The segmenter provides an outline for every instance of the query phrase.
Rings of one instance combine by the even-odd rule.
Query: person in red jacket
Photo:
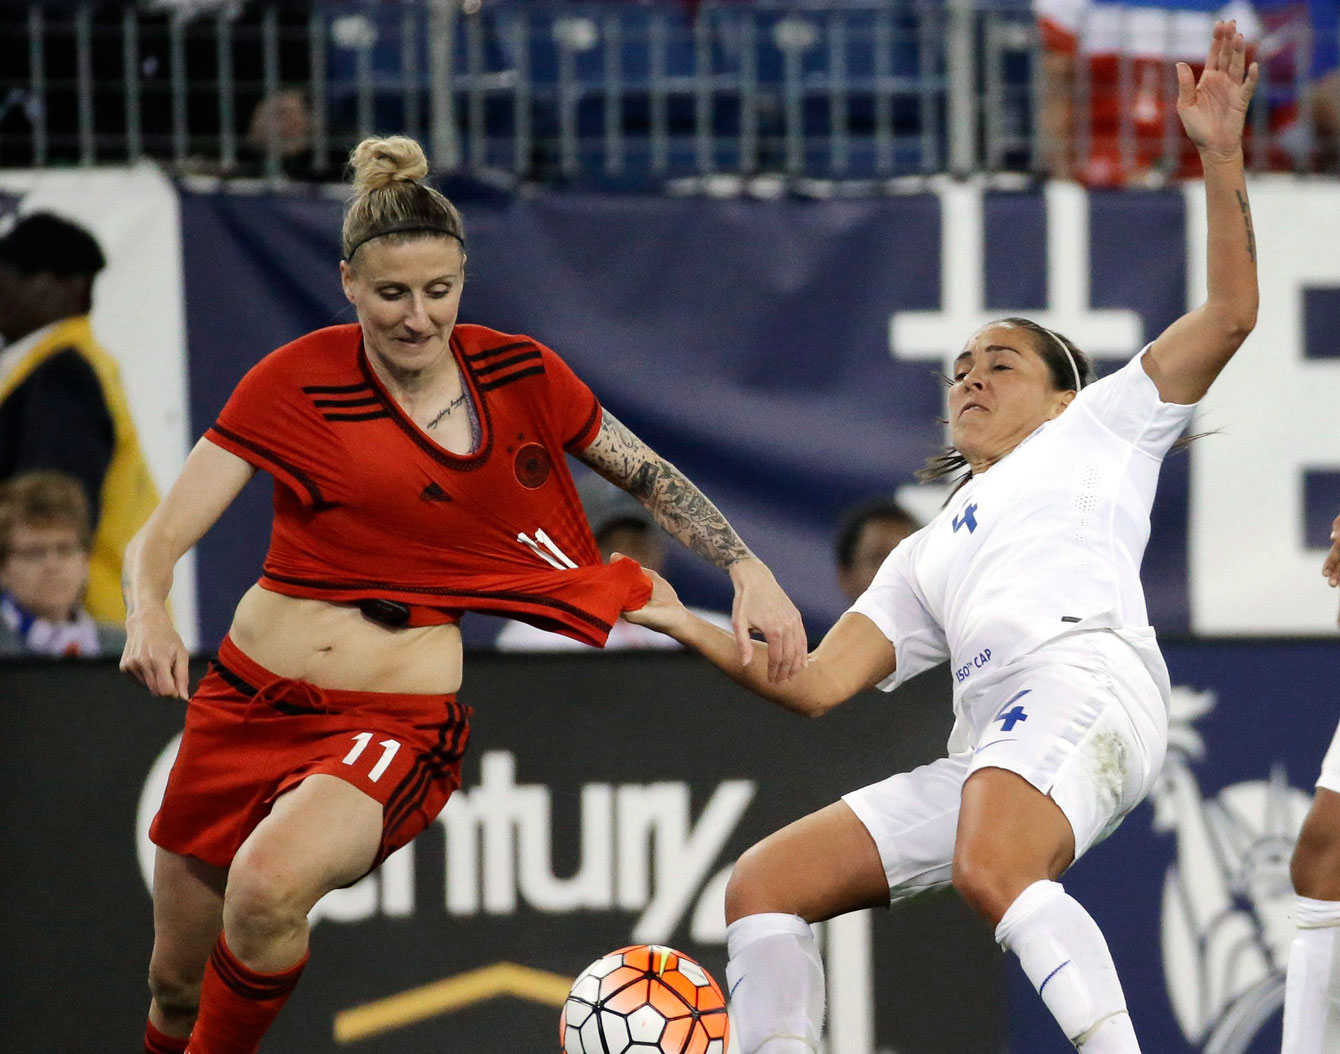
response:
[[[640,499],[670,534],[729,573],[736,586],[734,626],[743,658],[752,653],[751,628],[770,642],[770,676],[785,680],[804,663],[805,641],[799,615],[772,576],[701,492],[625,428],[553,352],[533,339],[456,322],[464,276],[464,229],[455,207],[424,182],[429,169],[417,142],[396,138],[364,141],[352,154],[355,190],[343,227],[341,279],[359,322],[313,332],[269,354],[246,375],[188,460],[172,490],[128,548],[124,586],[129,613],[122,668],[159,696],[188,697],[187,654],[164,609],[173,569],[259,468],[274,476],[274,526],[261,580],[243,596],[217,657],[188,704],[185,734],[150,836],[157,845],[147,1053],[237,1054],[253,1051],[295,985],[307,959],[308,911],[323,894],[359,879],[427,826],[459,783],[459,763],[468,742],[470,709],[457,701],[463,658],[457,619],[465,609],[505,614],[600,646],[621,613],[646,603],[651,583],[633,560],[602,564],[564,461],[570,452]]]

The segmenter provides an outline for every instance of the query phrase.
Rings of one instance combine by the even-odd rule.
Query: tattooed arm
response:
[[[1245,68],[1246,44],[1233,22],[1217,22],[1205,70],[1197,84],[1186,64],[1178,63],[1178,110],[1187,132],[1199,150],[1204,172],[1208,232],[1206,302],[1173,323],[1155,341],[1143,364],[1164,401],[1187,404],[1199,401],[1255,325],[1258,302],[1256,245],[1244,175],[1242,130],[1247,107],[1258,77],[1257,64]]]
[[[607,479],[639,500],[667,532],[691,550],[722,569],[726,569],[753,554],[709,499],[677,469],[654,452],[606,409],[596,439],[577,456]]]
[[[783,680],[797,673],[804,664],[807,646],[799,613],[764,564],[749,549],[713,503],[673,465],[653,451],[606,409],[600,430],[589,446],[576,455],[600,474],[638,499],[669,534],[693,551],[729,573],[735,587],[732,622],[742,664],[748,665],[754,652],[749,639],[750,629],[761,632],[768,643],[768,679]]]

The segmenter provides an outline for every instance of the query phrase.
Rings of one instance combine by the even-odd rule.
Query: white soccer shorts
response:
[[[1159,691],[1135,651],[1115,634],[1099,631],[1063,638],[1021,659],[1012,670],[972,700],[972,708],[990,707],[993,716],[985,720],[974,750],[957,753],[842,796],[874,838],[883,862],[893,902],[950,882],[961,793],[965,780],[980,768],[996,767],[1015,772],[1057,803],[1073,829],[1077,859],[1113,831],[1150,790],[1163,762],[1167,740],[1167,712]]]
[[[1340,794],[1340,726],[1337,726],[1336,732],[1323,760],[1320,774],[1316,782],[1315,787],[1328,790]]]

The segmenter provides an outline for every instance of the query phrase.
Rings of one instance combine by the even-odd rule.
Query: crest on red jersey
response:
[[[550,456],[543,446],[537,443],[528,443],[519,448],[515,456],[514,467],[517,480],[527,489],[537,489],[547,481],[552,467]]]

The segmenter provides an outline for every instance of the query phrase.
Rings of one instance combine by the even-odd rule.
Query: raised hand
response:
[[[1178,86],[1177,110],[1187,134],[1200,151],[1225,156],[1233,155],[1240,150],[1246,111],[1260,75],[1257,62],[1246,68],[1246,40],[1237,30],[1235,21],[1216,21],[1205,67],[1198,82],[1194,79],[1190,66],[1180,61],[1176,67]]]

